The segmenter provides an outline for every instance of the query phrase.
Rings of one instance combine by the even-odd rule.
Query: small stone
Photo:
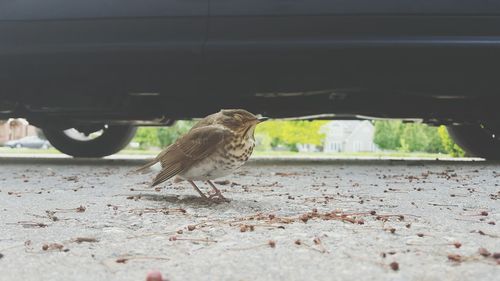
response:
[[[247,230],[247,226],[245,225],[241,225],[240,228],[240,232],[246,232]]]
[[[270,240],[269,239],[268,244],[271,248],[275,248],[276,246],[276,241],[272,240]]]
[[[452,261],[457,262],[461,262],[462,260],[462,256],[457,254],[449,254],[448,257],[449,260]]]
[[[397,271],[399,270],[399,264],[397,262],[393,262],[389,264],[389,265],[392,270]]]
[[[490,256],[491,254],[487,249],[483,248],[479,248],[478,251],[478,252],[481,256],[486,257]]]

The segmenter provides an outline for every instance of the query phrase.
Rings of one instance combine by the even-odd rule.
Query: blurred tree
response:
[[[444,153],[455,157],[464,155],[464,153],[459,146],[455,144],[448,134],[444,126],[437,127],[416,123],[408,123],[406,124],[398,120],[385,120],[383,121],[375,121],[375,133],[374,142],[382,149],[412,152]]]
[[[145,149],[152,146],[159,146],[160,144],[158,140],[157,133],[158,128],[152,127],[139,127],[133,140],[135,142],[139,143],[141,149]]]
[[[375,130],[374,141],[377,146],[382,149],[389,150],[399,150],[401,147],[401,140],[400,142],[402,132],[404,127],[403,121],[389,120],[383,120],[381,121],[375,121]]]
[[[145,149],[149,147],[159,147],[163,148],[169,145],[182,135],[189,131],[196,122],[192,121],[181,120],[176,122],[171,126],[167,127],[140,127],[137,132],[133,140],[134,141],[139,143],[141,149]]]
[[[157,135],[158,140],[161,147],[165,147],[171,144],[178,138],[187,132],[193,127],[196,121],[180,120],[176,122],[171,126],[158,128]]]
[[[436,127],[429,126],[425,124],[413,123],[408,124],[404,124],[400,139],[401,146],[401,150],[407,152],[417,152],[440,153],[447,153],[443,146],[439,135]]]
[[[449,135],[445,126],[440,126],[438,129],[438,133],[440,137],[442,144],[445,149],[447,153],[454,157],[461,157],[465,156],[465,152],[455,143]]]
[[[321,146],[324,138],[324,133],[319,132],[321,127],[329,121],[318,120],[310,121],[294,121],[272,120],[263,123],[257,126],[256,133],[257,138],[261,138],[261,135],[266,135],[271,139],[270,144],[274,147],[281,145],[287,146],[295,150],[297,144],[311,144]]]

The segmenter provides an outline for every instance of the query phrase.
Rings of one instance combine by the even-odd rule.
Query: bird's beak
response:
[[[268,117],[260,117],[256,120],[258,120],[258,123],[260,123],[265,121],[269,119]]]

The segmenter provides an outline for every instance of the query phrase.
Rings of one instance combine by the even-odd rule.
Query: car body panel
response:
[[[145,2],[133,0],[77,1],[50,0],[44,1],[1,1],[0,6],[0,69],[1,92],[30,98],[39,94],[43,96],[57,95],[115,95],[148,92],[158,92],[166,85],[172,89],[183,89],[186,84],[191,85],[201,74],[192,70],[200,67],[202,51],[202,44],[205,36],[208,12],[208,0],[153,0]],[[28,81],[31,83],[19,83],[19,81]]]
[[[0,102],[0,117],[25,117],[41,126],[69,126],[75,124],[112,122],[151,121],[156,124],[179,118],[199,117],[221,108],[242,107],[276,117],[321,113],[336,113],[349,117],[360,115],[433,119],[446,122],[483,118],[496,118],[495,101],[499,100],[500,83],[494,70],[500,63],[500,1],[475,1],[353,0],[152,0],[147,2],[134,0],[113,0],[72,2],[61,0],[22,0],[0,2]]]
[[[352,1],[336,0],[288,1],[243,0],[227,1],[211,1],[209,33],[206,48],[206,59],[210,73],[211,88],[215,92],[246,92],[250,93],[315,91],[326,90],[349,93],[358,92],[363,93],[396,92],[402,95],[418,92],[427,96],[462,95],[488,95],[500,89],[500,85],[491,73],[477,73],[477,67],[495,67],[500,61],[500,2],[490,1],[475,2],[442,0],[436,1],[402,1],[392,0],[374,1],[362,0]],[[230,83],[220,83],[224,78]]]

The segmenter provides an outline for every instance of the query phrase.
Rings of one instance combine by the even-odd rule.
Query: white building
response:
[[[373,141],[375,129],[372,123],[367,120],[362,121],[354,120],[350,120],[348,121],[333,121],[329,122],[322,127],[321,130],[325,135],[325,139],[323,149],[324,152],[374,152],[379,150]]]

